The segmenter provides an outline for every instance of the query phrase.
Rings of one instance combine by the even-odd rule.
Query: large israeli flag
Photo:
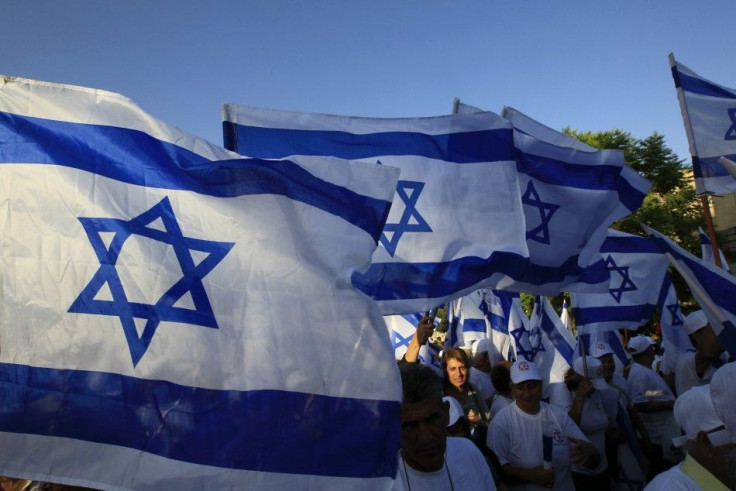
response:
[[[547,297],[539,296],[535,298],[535,303],[529,324],[530,328],[530,339],[534,338],[535,332],[538,336],[533,361],[538,368],[542,376],[545,387],[549,384],[563,383],[566,372],[572,365],[575,353],[576,341],[572,334],[564,325]]]
[[[593,330],[628,329],[634,330],[649,320],[657,307],[668,264],[658,247],[651,241],[646,238],[609,229],[608,236],[601,247],[600,252],[611,275],[609,290],[604,293],[571,293],[573,311],[579,335]]]
[[[522,278],[518,278],[504,289],[543,295],[554,295],[562,291],[606,291],[610,276],[598,251],[612,223],[636,210],[641,204],[650,186],[649,182],[625,165],[622,150],[599,150],[541,124],[517,110],[505,106],[501,115],[510,121],[514,128],[515,156],[526,226],[526,238],[531,264]],[[464,114],[472,114],[480,110],[472,106],[461,104],[458,110]]]
[[[0,474],[107,489],[155,490],[168,489],[389,489],[397,469],[400,381],[378,306],[350,286],[349,275],[369,264],[398,179],[398,170],[385,166],[286,161],[268,162],[244,158],[174,129],[147,114],[125,97],[104,91],[5,77],[0,78],[0,176],[4,191],[0,204]]]
[[[714,83],[700,76],[679,62],[675,61],[674,56],[670,53],[670,63],[692,156],[693,170],[697,194],[726,194],[736,191],[736,180],[719,161],[722,156],[732,161],[736,159],[736,89],[731,89]]]
[[[244,155],[267,159],[294,156],[332,156],[395,166],[402,170],[392,208],[369,270],[364,274],[355,274],[352,281],[359,289],[378,301],[384,314],[399,314],[425,311],[484,286],[499,286],[510,277],[518,277],[526,266],[528,255],[521,202],[513,157],[512,130],[508,122],[491,112],[426,118],[363,118],[269,110],[228,104],[224,108],[225,146]]]
[[[448,314],[448,321],[455,334],[452,344],[448,344],[448,338],[446,337],[445,347],[460,346],[470,347],[472,344],[480,339],[488,337],[486,318],[480,307],[482,301],[481,290],[476,291],[457,299],[451,301]]]
[[[660,297],[658,305],[660,314],[660,324],[662,331],[662,347],[664,351],[660,370],[664,373],[674,373],[679,356],[694,348],[693,347],[689,337],[684,328],[684,318],[674,286],[668,273],[667,273],[660,293]]]
[[[648,234],[687,283],[695,299],[706,314],[709,322],[729,353],[736,353],[736,278],[722,269],[705,262],[686,251],[677,245],[670,239],[653,229],[642,225],[643,230]]]
[[[479,307],[486,320],[486,335],[491,341],[492,346],[489,350],[489,356],[492,365],[514,358],[512,342],[509,330],[514,328],[514,322],[519,318],[512,314],[514,299],[519,302],[519,293],[486,289],[482,289],[478,291],[480,298]]]

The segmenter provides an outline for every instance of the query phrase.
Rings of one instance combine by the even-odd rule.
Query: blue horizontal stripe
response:
[[[643,237],[636,236],[628,237],[608,236],[604,241],[600,249],[601,254],[610,253],[622,253],[631,254],[635,253],[662,254],[661,250],[651,241]]]
[[[463,332],[474,332],[485,333],[486,329],[485,319],[464,319],[463,324]]]
[[[623,175],[617,180],[617,188],[620,202],[630,211],[633,213],[642,205],[647,193],[641,191],[630,183]]]
[[[526,291],[532,292],[534,285],[549,291],[548,284],[555,284],[574,280],[590,284],[598,284],[611,278],[602,260],[582,270],[577,264],[578,256],[571,257],[561,266],[555,267],[543,266],[532,263],[529,259],[510,252],[495,252],[488,258],[469,256],[442,263],[372,263],[366,273],[353,273],[352,282],[354,286],[369,296],[379,301],[385,301],[418,298],[435,298],[450,297],[458,291],[471,287],[496,274],[503,274],[517,281],[525,283]]]
[[[723,166],[719,161],[720,156],[714,157],[702,157],[692,156],[694,177],[699,178],[727,177],[731,177],[730,173]],[[736,161],[736,154],[723,155],[726,158],[733,161]]]
[[[587,165],[570,163],[543,156],[535,155],[517,150],[516,154],[517,171],[534,179],[548,184],[573,188],[591,190],[616,190],[622,167],[615,165]]]
[[[643,323],[649,320],[653,314],[655,309],[655,305],[643,304],[645,305],[599,307],[581,308],[574,307],[573,312],[577,325],[581,326],[604,322],[624,322]]]
[[[734,99],[736,99],[736,93],[702,78],[691,76],[679,71],[676,66],[671,69],[676,87],[680,87],[684,90],[693,93],[707,96]]]
[[[217,467],[282,473],[360,478],[392,477],[396,474],[399,427],[399,402],[328,397],[319,395],[269,390],[245,391],[227,391],[187,387],[164,381],[144,380],[115,374],[74,370],[55,370],[0,363],[0,431],[60,437],[125,447],[181,461]]]
[[[355,134],[343,131],[331,131],[256,127],[223,122],[224,139],[226,148],[251,157],[267,159],[275,159],[298,155],[315,156],[330,156],[351,160],[385,156],[406,156],[413,155],[460,164],[482,162],[513,161],[512,128],[504,128],[478,131],[449,133],[434,135],[412,132],[387,132],[363,134]]]
[[[574,347],[570,346],[563,336],[558,331],[556,326],[550,317],[543,312],[541,325],[540,326],[542,330],[546,333],[547,337],[554,347],[567,362],[571,366],[573,362],[574,352]]]
[[[87,171],[126,183],[163,189],[187,190],[210,196],[225,197],[265,194],[281,195],[310,205],[347,220],[370,234],[377,243],[392,202],[360,195],[350,190],[319,179],[295,163],[287,161],[271,162],[255,159],[238,159],[213,162],[185,148],[159,140],[144,132],[122,128],[57,121],[0,113],[0,163],[34,163],[58,165]]]

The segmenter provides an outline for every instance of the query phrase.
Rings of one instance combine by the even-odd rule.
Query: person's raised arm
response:
[[[414,363],[418,361],[419,351],[421,347],[425,344],[432,334],[434,330],[434,314],[425,315],[420,321],[417,327],[416,332],[410,343],[404,356],[404,361],[410,363]]]

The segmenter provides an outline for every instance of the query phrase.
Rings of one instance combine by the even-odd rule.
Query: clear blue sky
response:
[[[221,144],[221,104],[229,102],[280,109],[382,117],[438,115],[451,112],[453,98],[499,113],[504,105],[513,106],[550,127],[598,131],[619,128],[641,139],[658,130],[680,157],[689,159],[686,138],[667,58],[668,52],[698,73],[722,85],[736,88],[735,37],[736,3],[732,0],[577,1],[411,0],[331,1],[237,0],[14,1],[4,0],[0,7],[0,74],[94,87],[121,93],[136,101],[146,111],[174,126]]]

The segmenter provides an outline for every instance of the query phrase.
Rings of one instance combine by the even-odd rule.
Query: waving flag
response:
[[[380,166],[248,160],[163,124],[120,95],[97,90],[5,77],[0,78],[0,179],[4,186],[0,224],[0,287],[3,291],[0,318],[0,475],[21,476],[105,489],[232,489],[250,485],[272,489],[343,488],[372,489],[390,487],[397,468],[400,381],[377,306],[349,284],[352,271],[368,266],[398,179],[396,169]]]
[[[698,258],[681,248],[668,238],[655,230],[642,225],[644,229],[687,283],[694,297],[705,313],[710,324],[729,353],[736,353],[736,294],[736,278],[723,270]]]
[[[445,349],[455,346],[471,346],[475,341],[487,337],[486,319],[484,314],[480,309],[481,295],[479,290],[458,299],[451,301],[448,316],[448,321],[450,324],[448,331],[453,330],[456,334],[449,345],[449,340],[446,336]]]
[[[401,360],[416,332],[417,327],[424,314],[416,313],[414,314],[384,316],[395,355],[396,360]],[[419,361],[429,366],[439,375],[443,375],[442,366],[439,357],[439,349],[429,342],[420,348],[419,355]]]
[[[698,229],[701,247],[701,255],[703,260],[714,265],[715,262],[711,240],[701,226]],[[722,251],[718,250],[722,268],[731,274],[731,271],[727,261]]]
[[[647,181],[625,165],[622,150],[598,150],[541,124],[513,108],[505,107],[501,115],[510,121],[514,128],[515,155],[526,226],[526,237],[531,264],[522,277],[502,289],[553,296],[561,291],[604,291],[608,288],[609,273],[598,251],[606,236],[608,227],[615,221],[629,214],[640,206],[650,186]],[[461,113],[473,114],[479,109],[466,105],[459,105]]]
[[[607,238],[601,247],[600,252],[611,275],[609,291],[605,293],[570,293],[579,334],[592,330],[635,329],[649,320],[657,307],[668,264],[658,247],[651,241],[645,238],[609,229]]]
[[[225,146],[244,155],[261,158],[282,158],[292,156],[330,156],[395,166],[402,170],[392,208],[369,270],[353,276],[353,283],[362,291],[378,301],[384,314],[397,314],[424,311],[485,286],[495,286],[509,276],[517,276],[526,266],[528,253],[524,237],[524,226],[513,156],[512,131],[509,123],[491,112],[426,118],[380,119],[289,112],[228,105],[224,109]]]
[[[546,384],[563,383],[565,374],[572,364],[575,352],[576,342],[572,335],[565,327],[549,301],[546,297],[536,297],[532,315],[529,322],[531,331],[539,334],[539,343],[533,360]]]
[[[489,349],[489,353],[491,364],[494,365],[499,362],[510,360],[513,356],[511,340],[509,333],[510,323],[514,323],[511,314],[513,298],[519,298],[519,294],[517,293],[487,289],[482,289],[478,291],[480,297],[479,308],[483,314],[486,320],[486,332],[487,336],[491,341],[492,349]]]
[[[697,194],[726,194],[736,191],[736,180],[718,160],[722,157],[736,161],[736,90],[718,85],[698,75],[688,68],[675,60],[670,53],[670,63],[692,156],[693,170]]]
[[[664,348],[662,363],[660,370],[664,373],[674,373],[679,356],[693,348],[691,341],[684,328],[684,316],[681,310],[676,291],[669,275],[670,274],[666,274],[664,283],[661,290],[659,303],[660,319],[660,324],[662,331],[662,348]]]

